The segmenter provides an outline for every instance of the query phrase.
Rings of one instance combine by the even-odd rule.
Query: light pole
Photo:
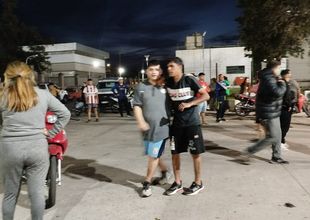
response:
[[[143,69],[141,69],[140,74],[141,72],[142,80],[145,73],[145,70]]]
[[[212,65],[211,52],[211,46],[209,49],[209,61],[210,71],[209,75],[210,73],[210,81],[211,83],[212,74],[212,70],[211,69]]]
[[[31,55],[26,58],[25,63],[28,64],[28,61],[33,58],[38,57],[38,54],[33,54],[35,55]]]
[[[206,32],[207,31],[203,32],[202,36],[202,40],[203,42],[202,43],[203,47],[202,51],[203,49],[202,53],[202,57],[203,67],[202,72],[205,72],[205,52],[204,54],[205,48],[205,40]]]
[[[146,62],[146,66],[148,66],[148,63],[150,55],[144,55]],[[144,81],[144,76],[145,70],[144,73],[142,75],[142,81]],[[141,71],[141,73],[142,73],[142,72]]]

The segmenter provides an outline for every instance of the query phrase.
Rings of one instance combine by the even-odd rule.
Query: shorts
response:
[[[199,113],[203,113],[206,112],[207,108],[207,102],[205,101],[201,103],[198,105],[198,111]]]
[[[97,108],[98,106],[98,104],[87,104],[88,106],[88,108]]]
[[[163,140],[155,142],[151,141],[144,141],[145,151],[145,155],[149,156],[153,158],[160,158],[162,155],[164,151],[166,142],[166,139]]]
[[[170,149],[172,154],[177,154],[186,152],[190,151],[191,154],[196,155],[200,154],[205,152],[205,148],[201,129],[200,125],[196,125],[198,126],[180,127],[172,127],[171,130],[171,139],[173,136],[174,142],[174,149]]]

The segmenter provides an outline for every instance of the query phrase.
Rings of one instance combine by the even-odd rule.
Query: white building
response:
[[[290,56],[288,57],[287,68],[290,69],[294,78],[295,79],[299,82],[302,87],[310,88],[310,57],[309,55],[310,51],[309,49],[310,45],[306,43],[305,42],[303,47],[304,49],[304,54],[303,58],[298,58]]]
[[[193,73],[197,74],[200,72],[204,72],[206,75],[206,80],[209,82],[211,78],[215,78],[219,74],[225,74],[228,78],[230,82],[234,82],[237,77],[247,77],[251,78],[252,64],[252,59],[245,56],[246,52],[244,47],[237,46],[233,47],[211,48],[200,49],[180,50],[176,50],[176,56],[181,58],[183,60],[185,68],[185,73]]]
[[[251,52],[249,51],[245,51],[245,47],[238,46],[224,47],[204,48],[204,35],[200,33],[195,33],[192,35],[186,37],[185,46],[185,50],[176,50],[176,56],[181,58],[184,62],[185,68],[185,73],[193,73],[197,74],[203,71],[206,75],[206,79],[208,82],[211,78],[215,78],[219,74],[225,74],[228,78],[230,82],[235,82],[236,77],[247,77],[251,78],[252,72],[252,59],[245,56]],[[304,58],[290,56],[282,59],[282,70],[287,68],[291,70],[294,78],[299,82],[302,87],[310,88],[310,51],[309,49],[310,45],[305,41],[303,46],[304,52]],[[262,63],[262,67],[267,64]]]
[[[77,86],[80,85],[89,78],[91,78],[96,82],[98,79],[106,77],[106,59],[109,59],[109,53],[77,43],[60,43],[62,44],[45,45],[45,50],[48,54],[49,60],[51,64],[51,71],[44,74],[44,81],[49,82],[53,82],[57,84],[61,87]],[[24,50],[27,50],[27,47],[24,47]]]

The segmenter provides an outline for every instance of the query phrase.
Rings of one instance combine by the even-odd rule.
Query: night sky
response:
[[[143,54],[149,54],[154,58],[166,58],[175,54],[175,49],[184,45],[185,37],[195,32],[207,32],[206,41],[206,46],[234,44],[238,41],[238,29],[235,19],[241,11],[237,8],[235,0],[157,0],[150,1],[130,0],[125,1],[115,0],[56,0],[52,1],[32,0],[23,1],[19,0],[17,13],[20,20],[28,25],[36,27],[44,35],[52,38],[56,43],[69,42],[76,42],[80,43],[110,52],[112,56],[112,65],[118,65],[119,59],[119,54],[121,54],[121,64],[132,71],[140,69],[144,59]]]

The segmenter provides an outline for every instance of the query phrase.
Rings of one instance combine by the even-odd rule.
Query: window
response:
[[[245,74],[245,66],[227,66],[226,69],[226,73],[229,74]]]
[[[116,83],[117,82],[113,82],[109,81],[111,82],[98,82],[97,87],[99,89],[111,89]]]

